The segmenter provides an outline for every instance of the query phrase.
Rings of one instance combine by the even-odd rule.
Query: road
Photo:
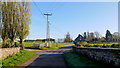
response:
[[[25,66],[23,65],[28,65],[27,68],[35,68],[33,67],[38,68],[36,67],[41,68],[46,68],[50,67],[55,68],[68,68],[66,63],[65,62],[63,54],[64,52],[69,50],[72,48],[70,47],[66,47],[64,48],[52,50],[40,50],[30,49],[26,49],[26,50],[34,52],[38,55],[37,57],[32,59],[32,60],[27,61],[27,62],[21,65]],[[29,66],[28,64],[29,62]]]

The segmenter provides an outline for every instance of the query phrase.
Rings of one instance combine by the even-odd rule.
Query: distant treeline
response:
[[[94,42],[120,42],[120,33],[118,32],[114,32],[112,35],[111,32],[108,30],[106,30],[106,33],[104,38],[99,32],[85,32],[81,35],[79,34],[78,36],[75,40],[78,39],[81,41]],[[72,42],[75,41],[71,38],[69,33],[67,33],[65,39],[64,37],[64,42]],[[78,38],[80,36],[82,37]]]

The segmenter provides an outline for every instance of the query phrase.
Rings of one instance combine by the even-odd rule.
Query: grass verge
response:
[[[81,56],[72,52],[73,51],[68,51],[70,52],[65,52],[64,54],[64,58],[66,62],[70,68],[80,68],[78,67],[82,68],[83,66],[83,68],[87,67],[98,68],[104,68],[105,66],[100,65],[102,64],[97,63],[94,61],[87,58],[83,56]]]
[[[2,64],[3,68],[5,67],[8,68],[6,67],[11,67],[14,68],[12,67],[17,66],[21,64],[30,59],[37,54],[34,53],[29,51],[23,50],[21,50],[19,54],[16,54],[16,55],[3,60],[2,59]]]

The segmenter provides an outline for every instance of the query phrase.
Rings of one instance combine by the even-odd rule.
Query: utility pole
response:
[[[50,29],[49,24],[50,26],[50,21],[48,21],[48,16],[52,16],[52,14],[48,13],[43,14],[47,16],[47,28],[45,29],[47,29],[46,33],[46,37],[47,43],[50,42]]]

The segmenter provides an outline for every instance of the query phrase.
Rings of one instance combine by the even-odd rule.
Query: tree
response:
[[[112,40],[112,35],[109,30],[106,31],[106,35],[105,38],[106,36],[106,41],[109,42],[113,41]]]
[[[87,35],[85,31],[83,36],[85,40],[87,37]]]
[[[2,9],[2,15],[1,19],[2,17],[1,27],[2,25],[1,30],[1,37],[3,41],[2,44],[4,47],[6,45],[6,41],[8,38],[8,34],[7,29],[8,31],[8,26],[7,17],[9,20],[8,16],[7,12],[8,14],[8,7],[6,2],[3,2]]]
[[[88,31],[87,33],[87,37],[89,40],[89,37],[90,33]]]
[[[94,33],[92,31],[89,36],[89,39],[93,42],[95,38]]]
[[[2,2],[0,2],[0,38],[1,40],[2,28]]]
[[[106,41],[104,37],[101,37],[100,40],[101,42],[105,42]]]
[[[95,33],[94,31],[94,35],[96,38],[100,38],[101,37],[100,33],[96,31]]]
[[[73,41],[70,36],[69,31],[66,35],[65,40],[64,38],[64,42],[72,42]]]
[[[20,40],[21,45],[23,40],[23,38],[24,40],[29,33],[29,24],[31,23],[30,18],[30,6],[29,4],[31,3],[27,2],[3,2],[2,11],[2,35],[1,35],[3,42],[3,44],[6,44],[6,40],[9,39],[10,39],[10,42],[11,46],[14,46],[14,40],[17,38],[21,39]]]
[[[19,3],[20,9],[19,11],[18,9],[19,14],[18,15],[19,18],[20,16],[19,20],[20,18],[19,23],[20,21],[19,26],[20,27],[18,33],[18,34],[20,41],[21,46],[23,47],[23,44],[22,43],[24,39],[28,36],[29,32],[29,24],[31,23],[30,16],[30,3],[28,2],[22,2],[21,6]]]
[[[118,32],[114,32],[112,36],[113,38],[113,42],[120,42],[120,33]]]
[[[8,9],[7,7],[8,11],[8,17],[10,18],[7,18],[8,22],[7,21],[8,25],[7,30],[8,28],[7,33],[8,31],[8,37],[10,40],[11,47],[12,46],[14,46],[14,40],[18,37],[17,33],[19,28],[18,24],[19,24],[18,20],[19,18],[17,16],[18,12],[17,11],[18,5],[17,7],[18,3],[14,2],[7,2],[7,5]]]

